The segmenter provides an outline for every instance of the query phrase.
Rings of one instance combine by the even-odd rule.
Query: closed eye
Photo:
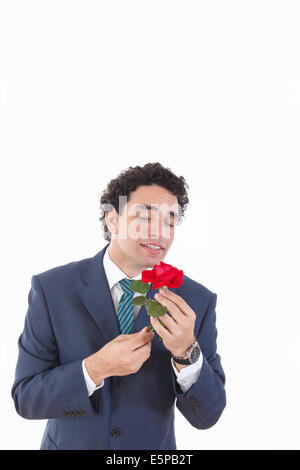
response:
[[[137,217],[142,220],[147,220],[151,219],[151,218]],[[166,224],[170,226],[170,227],[174,227],[174,225],[170,224]]]

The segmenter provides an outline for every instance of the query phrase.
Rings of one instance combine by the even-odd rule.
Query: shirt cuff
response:
[[[171,356],[171,362],[174,372],[176,376],[176,379],[184,393],[198,380],[201,371],[203,360],[203,356],[201,351],[200,356],[196,362],[186,366],[179,371],[177,369],[174,361]]]
[[[91,396],[94,392],[96,390],[104,386],[104,379],[97,387],[96,385],[90,377],[86,369],[84,359],[82,362],[82,368],[85,381],[88,392],[88,395]]]

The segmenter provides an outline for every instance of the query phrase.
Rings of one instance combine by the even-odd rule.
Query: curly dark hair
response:
[[[140,186],[148,186],[155,184],[160,186],[168,190],[177,197],[178,203],[180,207],[180,213],[177,223],[178,225],[181,221],[189,201],[187,191],[188,185],[183,176],[178,177],[168,168],[163,167],[159,162],[154,163],[148,163],[143,166],[130,167],[122,171],[117,178],[111,180],[104,191],[101,192],[100,205],[101,215],[99,219],[102,225],[105,240],[111,241],[111,233],[106,223],[105,214],[113,206],[117,212],[121,215],[124,207],[121,203],[119,208],[119,196],[127,196],[127,202],[129,202],[131,192],[135,191]]]

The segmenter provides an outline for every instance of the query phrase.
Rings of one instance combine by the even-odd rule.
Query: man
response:
[[[136,295],[130,288],[131,280],[140,279],[143,270],[152,268],[164,259],[174,240],[176,226],[179,222],[188,202],[185,180],[158,163],[150,163],[142,167],[131,167],[110,182],[101,199],[104,236],[109,243],[93,257],[66,264],[32,276],[24,329],[18,340],[19,353],[12,393],[16,410],[22,417],[29,419],[48,419],[40,449],[177,449],[174,431],[174,404],[195,429],[208,429],[216,423],[226,406],[225,377],[216,346],[216,294],[184,274],[181,286],[161,293],[158,289],[149,289],[147,296],[167,307],[167,313],[159,319],[148,316],[145,306],[133,305],[132,298]],[[148,331],[149,320],[156,333]]]

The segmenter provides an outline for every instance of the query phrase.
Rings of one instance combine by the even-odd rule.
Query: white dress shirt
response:
[[[132,280],[141,280],[141,272],[133,278],[129,278],[111,259],[108,251],[109,247],[108,245],[103,258],[103,265],[110,289],[115,309],[117,316],[119,302],[122,295],[123,291],[119,283],[119,281],[125,278]],[[177,370],[171,357],[171,364],[181,389],[185,392],[196,382],[200,374],[203,358],[202,353],[200,353],[200,357],[195,363],[188,365],[180,370],[180,372]],[[88,373],[85,366],[85,358],[82,362],[82,368],[89,396],[91,396],[94,392],[96,390],[104,386],[104,379],[97,387],[91,378]],[[134,318],[136,318],[142,305],[134,305]],[[133,297],[141,295],[139,293],[135,292]],[[150,270],[153,268],[145,268]]]

